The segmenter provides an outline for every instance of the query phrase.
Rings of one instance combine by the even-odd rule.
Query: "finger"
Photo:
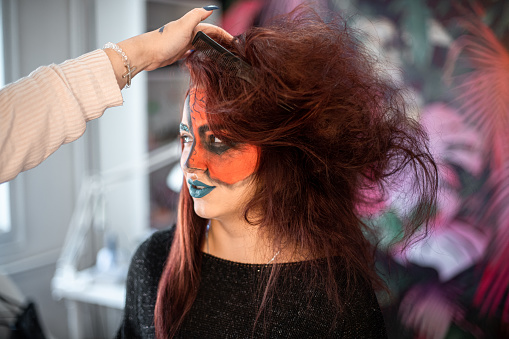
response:
[[[191,30],[195,28],[199,23],[209,17],[213,12],[214,11],[208,11],[202,8],[194,8],[178,20],[182,26],[186,29]]]
[[[195,28],[193,36],[199,31],[202,31],[207,34],[214,34],[222,36],[225,40],[232,40],[233,38],[234,37],[225,30],[217,26],[210,24],[204,23],[200,23]]]
[[[187,58],[192,52],[192,50],[186,50],[184,53],[180,54],[177,58],[177,60],[182,60]]]
[[[186,51],[182,57],[182,58],[186,58],[190,55],[192,51],[191,50],[187,50],[189,51]]]

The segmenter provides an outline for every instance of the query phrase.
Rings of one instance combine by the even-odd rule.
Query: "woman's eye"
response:
[[[206,148],[215,153],[219,155],[223,153],[231,148],[231,146],[225,143],[220,139],[211,134],[206,136]]]
[[[207,138],[209,139],[209,143],[214,144],[221,144],[223,143],[222,140],[221,140],[213,135],[211,135]]]
[[[188,135],[182,135],[180,136],[182,143],[187,143],[191,142],[192,138]]]

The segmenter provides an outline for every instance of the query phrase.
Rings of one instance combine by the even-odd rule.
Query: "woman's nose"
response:
[[[204,151],[199,147],[193,147],[190,152],[189,155],[184,163],[184,169],[186,169],[190,171],[197,170],[201,170],[205,171],[207,169],[205,157],[204,159]]]

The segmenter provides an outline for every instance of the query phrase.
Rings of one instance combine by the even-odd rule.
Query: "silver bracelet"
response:
[[[126,87],[129,88],[131,84],[131,80],[133,76],[133,73],[136,69],[136,67],[131,67],[127,56],[125,53],[118,45],[111,42],[107,42],[103,47],[103,49],[108,49],[106,48],[112,49],[117,52],[121,56],[124,63],[124,65],[127,69],[126,73],[122,74],[122,78],[126,78],[127,76],[127,82]]]

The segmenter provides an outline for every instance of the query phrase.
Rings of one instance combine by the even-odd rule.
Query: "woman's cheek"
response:
[[[258,156],[259,152],[257,147],[253,146],[247,146],[241,150],[232,150],[220,155],[215,156],[210,158],[209,165],[209,172],[212,179],[230,185],[234,184],[245,179],[255,172],[258,161]]]

